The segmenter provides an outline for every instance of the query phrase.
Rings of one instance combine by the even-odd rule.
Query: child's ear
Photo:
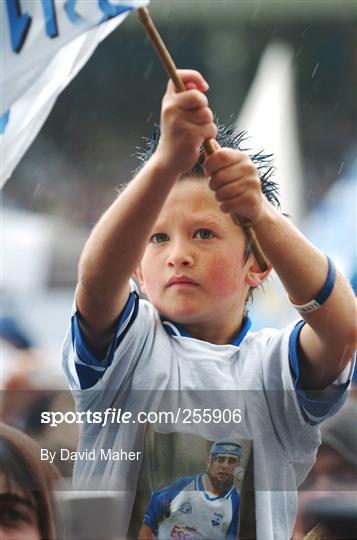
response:
[[[245,278],[245,282],[251,287],[257,287],[263,283],[270,273],[272,269],[272,265],[269,263],[268,269],[262,272],[256,260],[252,254],[246,263],[248,267]]]
[[[139,266],[134,273],[134,274],[138,281],[139,282],[141,291],[145,294],[146,294],[144,282],[143,275],[141,269],[141,267]]]

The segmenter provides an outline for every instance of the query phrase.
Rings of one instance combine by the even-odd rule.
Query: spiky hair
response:
[[[261,188],[264,195],[273,206],[280,208],[279,193],[278,184],[271,179],[275,171],[272,154],[266,154],[262,151],[251,154],[246,146],[248,139],[246,131],[239,131],[231,124],[227,125],[221,124],[216,121],[217,129],[218,127],[217,141],[221,147],[225,148],[236,149],[243,151],[248,152],[253,164],[256,166],[261,183]],[[144,147],[137,147],[136,157],[138,161],[138,165],[133,174],[138,173],[155,152],[159,142],[160,136],[160,125],[154,124],[153,132],[151,138],[144,138]],[[183,177],[192,176],[197,177],[201,177],[205,176],[204,166],[205,154],[204,148],[202,146],[199,159],[191,170],[184,172]]]

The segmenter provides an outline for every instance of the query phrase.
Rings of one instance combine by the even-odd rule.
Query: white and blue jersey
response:
[[[68,368],[71,368],[70,381],[75,379],[75,388],[85,389],[94,387],[101,379],[111,365],[114,358],[118,356],[119,346],[138,315],[140,301],[137,292],[136,285],[132,281],[132,291],[126,304],[118,320],[116,333],[104,359],[98,360],[89,350],[82,336],[79,324],[77,313],[73,314],[71,322],[71,336],[72,344],[76,354],[69,366],[64,364],[65,370],[69,376]],[[351,364],[344,371],[336,381],[329,389],[320,392],[322,399],[309,399],[301,387],[300,376],[300,365],[298,351],[298,344],[299,334],[305,322],[301,320],[290,330],[288,357],[289,367],[301,412],[308,423],[313,426],[334,414],[341,405],[341,397],[347,397],[346,390],[350,384],[353,370]],[[186,330],[179,324],[160,318],[161,324],[168,335],[178,337],[190,337]],[[248,335],[251,324],[250,317],[246,317],[239,333],[233,341],[231,345],[239,346],[243,340]],[[196,348],[199,343],[207,343],[192,339]],[[201,351],[204,353],[204,346]]]
[[[238,490],[233,486],[221,495],[216,495],[205,490],[204,483],[204,474],[196,476],[178,479],[169,486],[153,494],[146,514],[144,518],[144,522],[159,540],[178,539],[192,540],[205,539],[237,539],[238,529],[240,496]]]
[[[208,441],[241,439],[252,441],[257,540],[273,540],[290,538],[297,508],[296,488],[304,480],[314,461],[321,437],[316,425],[339,410],[346,398],[353,367],[351,363],[335,383],[320,393],[318,399],[309,399],[300,386],[299,335],[303,321],[281,330],[266,329],[253,333],[249,331],[250,321],[246,318],[238,335],[230,344],[218,345],[193,338],[179,325],[171,321],[162,320],[156,309],[133,290],[123,311],[118,319],[115,335],[104,360],[96,358],[89,349],[81,332],[76,312],[72,317],[72,323],[63,347],[63,365],[79,411],[103,411],[114,406],[134,413],[155,408],[163,392],[172,394],[180,406],[192,409],[216,406],[219,410],[241,408],[241,424],[179,424],[154,426],[156,431],[194,434]],[[88,461],[76,460],[74,472],[74,484],[82,489],[90,489],[93,481],[97,482],[97,489],[109,489],[126,493],[125,500],[119,509],[119,518],[125,538],[129,525],[141,463],[128,461],[102,460]],[[81,426],[79,450],[94,450],[98,456],[102,449],[142,450],[145,456],[145,424],[121,424],[102,426],[86,423]]]

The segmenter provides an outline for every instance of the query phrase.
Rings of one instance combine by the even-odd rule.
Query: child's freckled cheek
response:
[[[215,291],[219,296],[223,297],[232,293],[236,289],[237,285],[237,281],[236,276],[231,265],[228,261],[218,257],[214,258],[209,262],[207,272],[207,278],[210,284],[214,285]]]
[[[149,293],[153,293],[159,290],[160,286],[160,283],[156,276],[156,280],[155,278],[155,274],[152,272],[145,274],[146,289],[147,288]]]

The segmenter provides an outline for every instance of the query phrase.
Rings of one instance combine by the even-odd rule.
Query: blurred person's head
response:
[[[53,484],[59,476],[56,467],[40,460],[40,447],[28,436],[16,429],[1,423],[0,429],[0,540],[55,540],[55,527],[54,504],[52,493]]]
[[[356,429],[357,407],[357,401],[350,398],[341,411],[336,415],[322,424],[321,429],[322,444],[319,448],[316,461],[304,485],[304,489],[308,488],[315,491],[348,491],[357,487],[357,434]]]
[[[328,534],[325,528],[320,524],[318,524],[305,536],[304,536],[303,540],[329,540]]]
[[[343,513],[338,512],[340,503],[346,510],[357,489],[357,434],[356,429],[357,407],[357,401],[350,398],[340,412],[323,423],[321,427],[321,433],[322,443],[318,451],[315,464],[300,489],[299,498],[299,507],[294,538],[312,529],[318,523],[322,523],[327,531],[331,529],[331,522],[327,530],[327,525],[319,515],[320,508],[329,508],[328,516],[334,515],[333,526],[342,530],[347,520],[346,516],[341,522],[338,516]],[[357,528],[357,514],[348,526]],[[335,535],[331,535],[326,538],[335,538]]]
[[[328,498],[317,499],[310,504],[307,513],[307,517],[310,522],[318,523],[304,538],[304,540],[355,540],[357,537],[357,513],[355,493],[351,497],[342,499],[338,496],[331,496]]]

